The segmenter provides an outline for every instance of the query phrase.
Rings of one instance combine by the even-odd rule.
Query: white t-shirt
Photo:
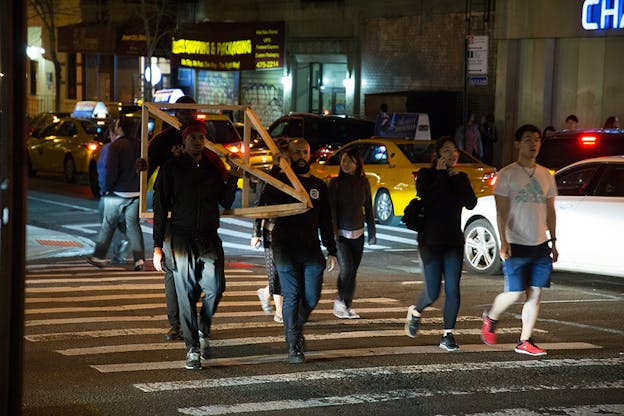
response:
[[[536,165],[535,169],[526,169],[516,163],[512,163],[499,171],[493,194],[509,198],[510,206],[508,221],[506,225],[506,236],[509,243],[531,246],[537,246],[548,240],[546,219],[547,215],[547,200],[556,196],[557,192],[554,176],[544,166]]]

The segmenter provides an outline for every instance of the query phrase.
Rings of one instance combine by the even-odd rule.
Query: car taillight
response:
[[[207,117],[206,114],[203,114],[200,113],[196,114],[196,120],[201,121],[205,121]]]
[[[244,145],[236,146],[238,145],[226,145],[224,146],[229,152],[236,153],[244,153]]]
[[[416,182],[418,176],[418,172],[417,171],[413,171],[412,174],[413,180]]]
[[[98,149],[99,145],[96,143],[88,143],[84,145],[85,148],[91,151],[94,151]]]
[[[487,172],[489,173],[485,173],[482,178],[483,181],[488,182],[489,186],[493,187],[497,181],[497,176],[496,172]]]
[[[584,136],[580,136],[579,140],[580,140],[582,146],[588,147],[592,147],[596,146],[598,140],[596,136],[590,135],[582,135]]]

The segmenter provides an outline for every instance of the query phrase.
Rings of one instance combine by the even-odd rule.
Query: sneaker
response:
[[[186,363],[185,368],[191,370],[199,370],[202,368],[200,359],[200,355],[195,348],[190,348],[187,353],[186,356]]]
[[[514,351],[518,353],[525,354],[533,356],[540,356],[547,355],[546,350],[537,347],[531,338],[527,340],[519,340],[517,345],[514,350]]]
[[[273,318],[274,322],[279,323],[283,323],[283,317],[276,314],[275,313]]]
[[[200,346],[201,358],[204,360],[209,360],[211,357],[211,351],[208,337],[204,336],[203,335],[200,330],[199,334],[201,335],[199,336]]]
[[[165,339],[168,341],[182,340],[183,339],[183,335],[181,329],[172,326],[165,336]]]
[[[413,311],[415,310],[415,305],[411,305],[408,309],[405,326],[405,332],[408,337],[415,338],[418,328],[419,328],[420,318],[413,315]]]
[[[266,288],[261,288],[257,290],[257,295],[260,301],[262,310],[267,314],[273,314],[273,309],[270,304],[267,298],[266,293]]]
[[[455,351],[459,350],[459,346],[456,342],[452,333],[448,333],[441,338],[439,345],[440,348],[445,350],[448,351]]]
[[[105,259],[100,258],[93,256],[87,258],[87,262],[90,264],[99,268],[105,267],[108,263],[109,262]]]
[[[134,262],[134,271],[143,271],[144,269],[144,261],[143,259],[139,259]]]
[[[359,319],[360,317],[360,315],[356,313],[353,309],[349,308],[347,310],[348,315],[348,319]]]
[[[490,345],[496,344],[496,339],[495,326],[497,321],[492,319],[488,317],[487,312],[484,312],[482,317],[483,319],[482,323],[481,338],[484,343]]]
[[[300,343],[298,342],[293,345],[289,345],[288,356],[288,363],[295,364],[300,364],[305,362],[305,357],[301,349]]]
[[[333,311],[333,315],[338,318],[343,319],[349,319],[350,317],[348,309],[342,300],[338,299],[336,299],[334,303]]]

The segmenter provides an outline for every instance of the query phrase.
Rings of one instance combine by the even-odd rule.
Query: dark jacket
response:
[[[353,175],[343,174],[331,180],[328,186],[333,221],[336,229],[339,229],[352,231],[364,228],[365,222],[367,226],[368,238],[375,237],[376,233],[372,204],[370,185],[366,177]]]
[[[299,180],[310,196],[313,204],[313,208],[301,214],[275,218],[275,226],[272,232],[272,245],[274,249],[279,248],[290,250],[297,253],[312,253],[320,248],[319,235],[320,230],[321,239],[329,255],[335,256],[337,252],[331,215],[327,186],[322,180],[314,176],[306,177],[298,176]],[[267,185],[263,193],[262,200],[263,205],[287,204],[297,202],[294,198],[278,190],[274,186]],[[282,173],[276,177],[284,183],[290,183],[286,175]]]
[[[464,237],[461,228],[461,211],[463,207],[471,209],[476,205],[477,200],[468,177],[465,173],[459,172],[451,177],[446,170],[437,170],[433,168],[424,168],[419,170],[416,184],[417,192],[424,204],[424,228],[418,235],[418,241],[420,245],[451,247],[461,247],[464,243]]]
[[[162,167],[166,161],[172,158],[172,148],[175,146],[179,146],[183,145],[182,132],[174,127],[168,127],[150,140],[148,147],[148,161],[149,165],[148,174],[149,178],[158,167]]]
[[[154,224],[153,229],[154,247],[162,247],[168,213],[171,212],[171,226],[172,234],[184,236],[208,236],[216,234],[220,222],[219,204],[226,209],[230,208],[235,198],[237,187],[237,178],[231,175],[225,181],[222,173],[224,169],[223,164],[218,158],[208,158],[205,151],[198,163],[187,153],[182,153],[179,158],[171,159],[162,167],[155,185],[154,204]]]
[[[109,145],[105,161],[106,169],[103,194],[109,194],[115,192],[139,192],[140,186],[139,176],[136,167],[136,159],[140,157],[140,142],[126,137],[120,137]]]

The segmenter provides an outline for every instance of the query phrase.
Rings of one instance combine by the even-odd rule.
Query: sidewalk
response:
[[[26,262],[52,258],[86,256],[93,253],[95,244],[92,240],[62,232],[38,227],[30,225],[26,225]]]

